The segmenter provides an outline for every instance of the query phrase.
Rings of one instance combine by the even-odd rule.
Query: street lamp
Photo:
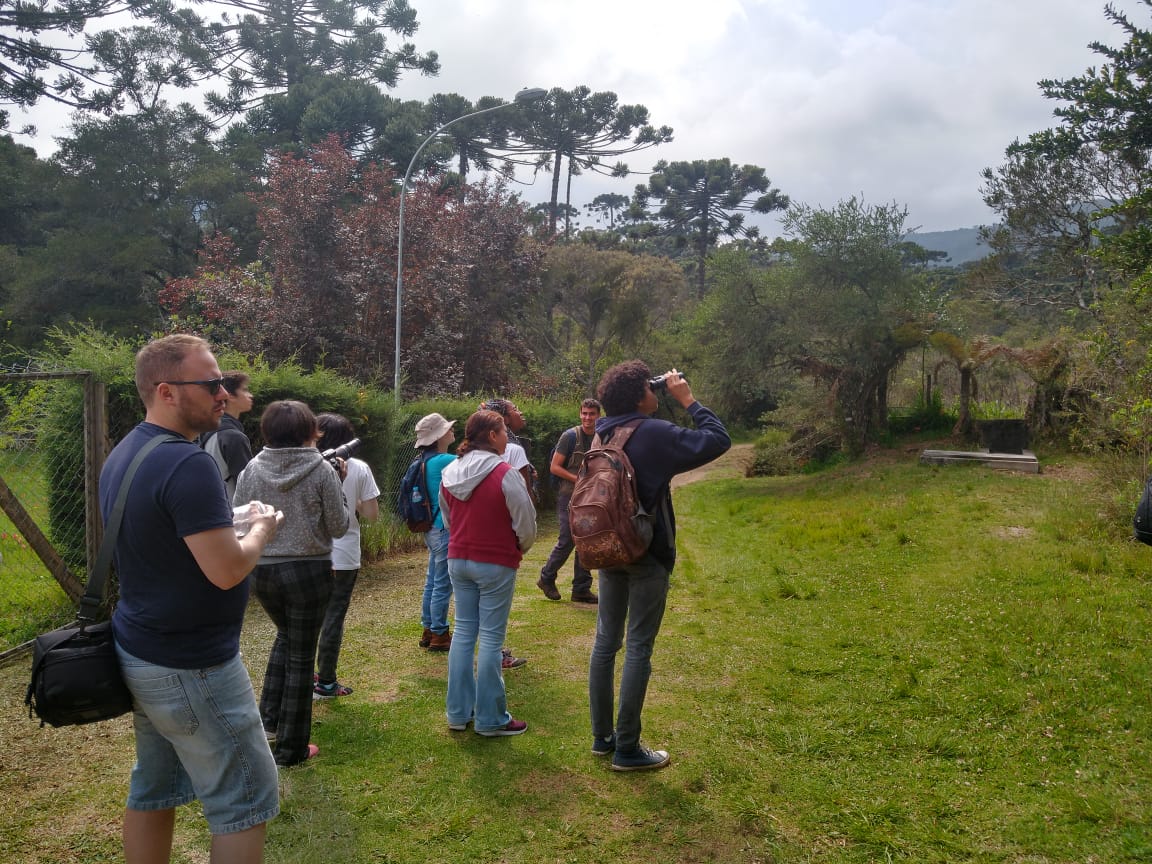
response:
[[[525,88],[515,94],[513,101],[466,114],[449,121],[438,128],[423,141],[413,155],[404,176],[400,195],[398,227],[395,329],[394,398],[399,404],[401,381],[401,336],[403,273],[403,259],[405,196],[410,178],[419,156],[426,146],[442,132],[450,126],[462,120],[521,104],[537,101],[547,95],[547,90],[540,88]]]

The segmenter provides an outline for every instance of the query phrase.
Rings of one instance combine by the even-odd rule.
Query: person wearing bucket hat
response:
[[[439,493],[442,471],[455,458],[446,451],[455,440],[454,423],[438,413],[432,413],[421,418],[415,425],[416,445],[426,463],[425,472],[428,493],[434,514],[433,526],[424,536],[429,558],[421,609],[421,620],[423,631],[419,645],[431,651],[446,652],[450,649],[451,639],[447,615],[452,593],[452,587],[448,570],[448,531],[444,526],[439,506]]]

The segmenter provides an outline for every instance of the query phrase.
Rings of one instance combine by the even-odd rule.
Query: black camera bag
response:
[[[34,643],[32,675],[25,701],[44,723],[54,726],[79,725],[119,717],[132,709],[132,697],[121,676],[111,624],[108,620],[93,624],[64,627],[39,636]]]
[[[157,446],[168,441],[186,440],[172,435],[160,435],[151,439],[135,456],[125,472],[95,564],[90,574],[85,594],[80,603],[77,623],[38,636],[34,641],[31,677],[25,699],[31,718],[33,710],[42,722],[55,726],[80,725],[119,717],[132,709],[132,697],[121,674],[110,620],[96,621],[102,611],[105,585],[130,483],[143,458]]]

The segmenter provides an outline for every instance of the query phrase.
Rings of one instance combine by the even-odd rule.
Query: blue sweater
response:
[[[602,440],[610,440],[612,432],[620,426],[636,419],[644,420],[632,434],[625,449],[636,473],[638,494],[642,504],[654,519],[654,536],[649,552],[671,572],[675,562],[675,517],[671,500],[670,483],[673,476],[695,469],[716,459],[730,448],[731,440],[723,424],[713,412],[697,401],[687,408],[696,428],[691,429],[635,412],[601,418],[597,421],[596,429]],[[666,516],[659,511],[664,507]]]

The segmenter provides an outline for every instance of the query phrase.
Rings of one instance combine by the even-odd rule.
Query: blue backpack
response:
[[[433,451],[423,453],[414,459],[403,475],[398,496],[398,512],[405,521],[409,530],[415,533],[427,533],[433,526],[435,517],[434,504],[430,497],[426,475],[426,464],[429,457],[437,454]]]

